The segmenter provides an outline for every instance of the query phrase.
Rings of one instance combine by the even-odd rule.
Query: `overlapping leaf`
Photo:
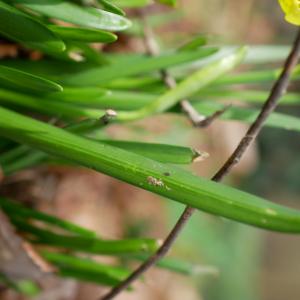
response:
[[[5,36],[11,39],[31,47],[52,52],[60,52],[64,50],[65,46],[62,40],[49,30],[46,26],[32,18],[28,15],[23,13],[11,6],[7,4],[0,0],[0,33]]]
[[[127,29],[131,24],[129,20],[119,15],[114,14],[103,10],[90,7],[84,8],[70,2],[61,0],[46,0],[42,1],[36,0],[13,0],[14,3],[19,4],[34,11],[46,16],[57,19],[74,24],[99,29],[111,31],[118,31]]]
[[[2,134],[6,137],[31,146],[53,155],[67,159],[109,175],[147,190],[207,212],[270,230],[296,233],[300,233],[300,212],[284,207],[232,188],[203,179],[181,169],[162,164],[138,155],[108,145],[95,142],[43,123],[0,107],[0,127]]]

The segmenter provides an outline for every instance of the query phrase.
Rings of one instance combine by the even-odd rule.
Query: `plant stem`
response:
[[[299,29],[291,51],[284,65],[283,71],[278,79],[273,86],[269,96],[262,108],[260,113],[254,122],[249,128],[247,132],[233,153],[225,163],[213,177],[212,180],[218,182],[222,180],[240,160],[243,155],[262,129],[265,122],[271,113],[275,110],[282,95],[286,92],[291,74],[299,59],[300,53],[300,29]],[[182,214],[162,245],[157,251],[157,252],[141,265],[126,279],[115,287],[105,295],[100,298],[102,300],[107,300],[112,299],[115,297],[127,288],[137,279],[160,260],[160,259],[166,255],[185,225],[189,220],[195,210],[194,208],[187,206]]]

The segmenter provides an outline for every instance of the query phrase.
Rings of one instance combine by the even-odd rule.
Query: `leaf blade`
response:
[[[63,91],[63,87],[60,85],[54,82],[44,78],[13,68],[7,67],[0,64],[0,78],[5,81],[14,86],[17,86],[24,89],[42,92],[44,93],[51,92],[59,92]]]
[[[115,31],[119,31],[124,30],[131,26],[131,22],[127,19],[121,16],[95,8],[84,8],[72,3],[66,1],[58,0],[15,0],[14,3],[20,4],[27,8],[40,13],[46,16],[58,19],[67,22],[74,24],[93,28],[102,30]]]
[[[300,233],[300,213],[296,210],[284,207],[243,192],[193,175],[181,169],[162,164],[146,158],[106,145],[94,142],[52,126],[15,113],[0,107],[0,124],[1,134],[9,138],[35,147],[50,154],[66,158],[96,170],[152,192],[207,212],[266,229],[285,232]],[[161,184],[154,184],[150,177],[160,180]],[[165,172],[170,172],[170,176],[164,176]]]
[[[97,42],[106,43],[111,43],[117,40],[117,36],[114,34],[103,30],[78,27],[69,27],[54,25],[49,25],[48,28],[63,39],[67,40],[84,42],[89,43]]]
[[[125,61],[110,66],[106,66],[98,68],[95,68],[69,76],[65,79],[62,80],[64,83],[72,85],[97,85],[108,82],[112,80],[127,76],[137,75],[145,72],[149,72],[154,71],[175,65],[185,63],[211,55],[216,52],[216,48],[202,48],[198,50],[191,52],[181,52],[168,54],[155,57],[139,57],[133,60]]]
[[[65,45],[62,40],[52,33],[46,26],[27,15],[23,13],[11,6],[7,4],[0,0],[0,32],[5,36],[14,40],[22,43],[31,47],[43,50],[54,52],[61,52],[65,50]]]

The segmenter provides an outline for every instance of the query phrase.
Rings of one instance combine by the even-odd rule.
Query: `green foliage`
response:
[[[5,176],[43,164],[73,164],[93,169],[177,202],[189,205],[206,212],[258,227],[283,232],[300,233],[300,212],[281,206],[258,197],[224,185],[211,182],[173,164],[191,165],[203,153],[185,146],[130,140],[114,140],[106,136],[104,124],[99,119],[107,113],[107,109],[116,109],[116,115],[110,122],[129,128],[134,121],[162,114],[184,115],[179,106],[181,100],[188,98],[196,111],[207,117],[223,107],[230,101],[235,101],[222,116],[223,120],[236,120],[247,123],[252,122],[259,112],[256,105],[267,99],[269,83],[278,77],[280,69],[256,68],[260,58],[278,61],[276,57],[265,57],[256,48],[247,54],[247,47],[232,48],[211,46],[207,35],[198,35],[185,44],[169,49],[165,49],[162,54],[154,57],[139,53],[114,53],[94,48],[91,43],[111,43],[117,41],[117,34],[113,33],[120,31],[129,38],[141,34],[141,28],[130,29],[132,21],[125,17],[128,8],[147,6],[151,1],[144,0],[98,0],[88,4],[83,1],[45,0],[9,0],[0,2],[0,34],[11,42],[17,42],[28,51],[39,50],[42,58],[34,62],[25,58],[2,60],[0,67],[0,164]],[[117,284],[130,273],[121,260],[143,261],[159,247],[159,241],[143,238],[108,240],[97,237],[93,232],[52,216],[21,206],[10,200],[0,198],[0,205],[26,239],[41,246],[51,246],[52,251],[41,251],[43,257],[57,267],[59,275],[111,286]],[[274,113],[267,122],[267,126],[289,130],[300,131],[299,118],[281,113]],[[193,275],[197,272],[192,264],[174,259],[164,259],[157,266],[183,274]],[[78,253],[118,256],[121,262],[116,266],[97,263],[92,258],[82,259]],[[179,84],[172,89],[167,91],[159,72],[167,68]],[[282,105],[299,105],[299,93],[286,93],[282,100]],[[155,26],[170,21],[173,17],[163,15],[149,17],[149,24]],[[292,75],[292,81],[299,81],[300,67]],[[169,0],[159,0],[164,4],[174,6],[177,1]],[[60,127],[48,124],[53,118],[59,120]],[[30,116],[34,113],[45,121],[39,121]],[[247,65],[238,72],[233,70],[242,64]],[[15,290],[26,292],[26,288],[14,286]],[[257,61],[249,63],[254,52]]]
[[[0,198],[0,206],[10,217],[12,221],[19,231],[30,236],[32,241],[37,244],[54,246],[60,249],[68,250],[68,255],[59,252],[47,251],[43,250],[41,254],[44,258],[56,266],[59,270],[59,274],[65,277],[72,277],[105,285],[112,285],[116,284],[129,275],[129,269],[122,267],[117,267],[98,263],[94,260],[90,259],[83,259],[76,256],[77,251],[87,254],[101,254],[118,256],[122,257],[125,253],[129,261],[139,260],[144,261],[150,253],[156,250],[159,245],[159,241],[148,239],[129,239],[121,241],[119,240],[112,241],[100,239],[93,232],[69,222],[59,219],[50,215],[26,208],[15,202],[4,198]],[[164,259],[157,265],[159,267],[183,274],[190,275],[196,275],[198,267],[176,259]],[[64,234],[55,233],[59,230],[63,230]],[[16,285],[15,289],[20,291],[20,287]],[[45,225],[50,229],[42,229]],[[4,276],[1,280],[7,280]],[[39,224],[34,222],[39,220]],[[21,293],[26,293],[23,289]]]
[[[31,15],[25,14],[18,10],[13,7],[6,4],[2,1],[0,1],[0,16],[1,20],[0,25],[0,32],[5,36],[21,43],[30,47],[31,47],[47,51],[59,52],[64,50],[65,46],[62,40],[53,34],[51,30],[47,28],[47,26],[35,20]]]
[[[39,91],[44,93],[62,91],[63,87],[56,83],[41,77],[12,68],[4,66],[0,66],[0,75],[2,82],[2,84],[5,83],[9,84],[13,88],[17,87],[34,91]]]
[[[175,6],[177,2],[177,0],[157,0],[157,2],[171,6]]]
[[[27,8],[41,14],[41,15],[53,18],[74,24],[88,27],[98,29],[113,31],[118,31],[127,29],[130,25],[130,21],[123,17],[115,14],[110,13],[100,9],[92,8],[94,7],[86,8],[82,8],[79,6],[70,2],[61,0],[46,0],[42,2],[38,0],[11,0],[15,4],[19,4],[25,8]]]
[[[285,208],[249,194],[207,180],[171,166],[157,162],[127,151],[101,143],[92,141],[61,129],[21,115],[0,107],[0,128],[3,135],[19,142],[24,143],[53,155],[68,159],[81,165],[95,169],[101,172],[169,198],[205,211],[250,224],[268,229],[287,232],[300,232],[300,213],[291,209]]]

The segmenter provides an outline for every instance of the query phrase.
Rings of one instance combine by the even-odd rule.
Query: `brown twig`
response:
[[[195,127],[201,127],[201,128],[209,126],[210,124],[220,116],[227,110],[229,106],[225,106],[224,109],[218,111],[207,117],[203,115],[196,111],[189,101],[189,100],[185,99],[180,101],[180,105],[182,110],[186,115],[193,125]],[[150,55],[155,56],[159,55],[160,51],[155,39],[152,28],[148,24],[144,14],[141,11],[141,17],[143,21],[144,35],[144,42],[147,51]],[[175,79],[171,76],[167,70],[162,70],[160,71],[162,79],[166,86],[171,89],[175,88],[177,84]]]
[[[239,161],[248,148],[252,141],[254,140],[261,130],[266,120],[275,109],[277,107],[280,97],[285,93],[289,83],[291,72],[297,63],[300,55],[300,28],[299,30],[292,49],[285,63],[282,73],[275,83],[268,98],[262,108],[260,113],[254,122],[249,128],[247,132],[240,142],[236,149],[230,157],[220,169],[212,178],[213,181],[218,182],[222,180]],[[160,248],[146,261],[141,265],[127,278],[101,298],[101,300],[107,300],[112,299],[127,288],[137,279],[160,260],[164,256],[165,256],[188,221],[195,210],[193,207],[186,207],[183,213],[169,234]]]

